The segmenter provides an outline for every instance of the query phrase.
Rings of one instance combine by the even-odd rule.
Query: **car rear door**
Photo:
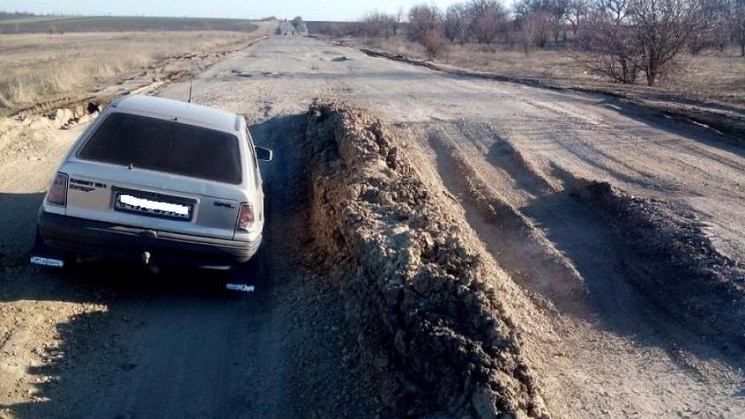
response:
[[[64,166],[69,178],[68,197],[66,215],[121,225],[210,237],[233,239],[240,203],[248,200],[243,173],[243,164],[237,136],[232,134],[179,122],[123,113],[112,113]]]

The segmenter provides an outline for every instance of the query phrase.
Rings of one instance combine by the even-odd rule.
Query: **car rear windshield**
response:
[[[173,121],[122,113],[113,113],[106,118],[77,155],[82,159],[135,167],[233,184],[240,184],[242,178],[238,140],[236,136],[227,133]]]

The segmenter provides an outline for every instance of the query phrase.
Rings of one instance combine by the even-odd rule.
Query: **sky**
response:
[[[401,6],[406,12],[412,5],[421,3],[434,4],[444,9],[456,0],[389,0],[367,1],[333,0],[162,0],[119,0],[115,1],[99,0],[0,0],[0,11],[12,12],[17,11],[24,11],[42,14],[114,15],[155,16],[172,16],[245,18],[256,19],[269,16],[290,19],[299,15],[305,20],[335,20],[342,21],[357,20],[367,12],[377,10],[384,12],[395,13]]]

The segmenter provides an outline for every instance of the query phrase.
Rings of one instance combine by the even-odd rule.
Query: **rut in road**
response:
[[[576,409],[601,414],[605,411],[623,415],[659,412],[673,413],[676,406],[681,406],[680,411],[701,409],[714,415],[745,411],[745,403],[737,397],[742,381],[732,371],[744,366],[739,356],[739,346],[732,341],[714,344],[681,324],[634,284],[624,267],[624,248],[607,221],[572,195],[572,180],[559,168],[543,167],[530,160],[530,156],[483,124],[460,121],[453,123],[403,124],[397,127],[419,156],[425,156],[417,166],[432,183],[438,184],[454,198],[453,207],[460,211],[497,261],[519,284],[532,293],[534,301],[552,315],[553,331],[524,330],[525,344],[550,410],[568,415]],[[717,388],[716,396],[712,396],[711,388]]]

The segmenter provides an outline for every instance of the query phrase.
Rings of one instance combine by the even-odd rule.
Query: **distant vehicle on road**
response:
[[[297,35],[297,31],[294,25],[290,22],[286,20],[281,22],[280,23],[276,30],[276,34],[279,35],[288,36],[292,36]]]
[[[254,144],[243,116],[190,103],[154,97],[131,95],[113,101],[77,140],[61,164],[39,211],[37,241],[31,263],[60,267],[80,254],[132,260],[153,266],[172,265],[224,268],[247,262],[259,250],[265,218],[263,185],[258,160],[272,160],[272,151]]]

